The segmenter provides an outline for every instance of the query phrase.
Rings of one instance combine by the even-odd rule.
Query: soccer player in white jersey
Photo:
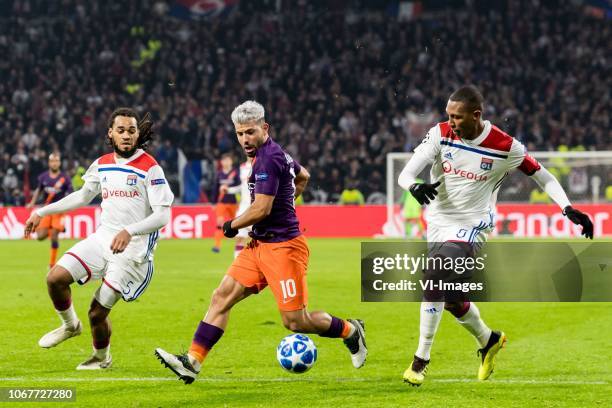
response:
[[[593,239],[593,225],[587,215],[572,207],[561,185],[546,169],[527,153],[525,147],[517,140],[482,118],[484,100],[480,92],[473,86],[463,86],[450,96],[446,109],[448,121],[440,123],[431,128],[401,173],[398,180],[400,186],[411,193],[422,204],[429,204],[427,215],[427,237],[429,247],[446,248],[457,253],[464,253],[468,256],[485,242],[487,233],[494,228],[494,212],[497,190],[509,171],[518,169],[531,178],[555,201],[572,222],[582,226],[582,234]],[[440,321],[443,308],[452,313],[460,324],[475,337],[480,346],[481,363],[478,374],[479,380],[487,380],[493,371],[495,357],[506,341],[506,335],[500,331],[492,331],[483,321],[475,304],[470,302],[442,301],[438,298],[431,298],[425,293],[421,304],[419,344],[411,366],[404,372],[404,381],[417,386],[423,383],[434,337]],[[415,182],[417,175],[431,163],[431,184]]]
[[[240,194],[240,201],[236,216],[237,217],[243,214],[249,207],[251,203],[250,197],[250,193],[248,184],[248,180],[251,174],[252,164],[252,158],[247,156],[246,161],[240,165],[240,177],[241,185],[230,187],[226,185],[221,185],[220,189],[222,193],[236,194]],[[251,226],[239,229],[239,233],[236,235],[235,242],[234,258],[236,258],[243,249],[249,236],[248,234],[251,230]]]
[[[94,353],[91,357],[77,366],[77,370],[106,369],[112,364],[110,349],[111,324],[108,316],[115,303],[121,298],[129,302],[140,297],[150,283],[153,273],[153,255],[160,229],[169,221],[171,205],[174,197],[169,187],[163,171],[154,158],[144,151],[153,134],[152,123],[148,114],[140,121],[137,112],[129,108],[119,108],[113,112],[109,120],[107,140],[114,151],[95,160],[83,177],[85,183],[81,189],[54,203],[34,211],[26,222],[24,233],[27,237],[36,228],[42,217],[71,210],[86,205],[100,193],[102,197],[101,223],[96,232],[69,249],[47,275],[48,292],[62,323],[60,327],[44,335],[38,342],[41,347],[50,348],[81,333],[82,325],[72,304],[70,285],[74,282],[81,284],[98,279],[103,280],[94,296],[88,314],[93,340]]]

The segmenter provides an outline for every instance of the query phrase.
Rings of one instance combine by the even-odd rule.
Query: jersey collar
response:
[[[462,140],[465,142],[474,145],[479,145],[486,139],[489,134],[491,130],[491,125],[490,121],[486,120],[484,122],[483,120],[484,126],[484,128],[480,135],[474,139],[470,140]]]
[[[272,143],[272,139],[271,136],[268,135],[268,139],[257,149],[257,152],[252,164],[254,165],[255,161],[255,160],[259,155],[262,149],[268,146]]]
[[[114,157],[115,163],[120,164],[126,164],[134,160],[140,156],[145,152],[141,149],[137,149],[135,153],[131,156],[127,158],[119,157],[118,158],[115,154]]]

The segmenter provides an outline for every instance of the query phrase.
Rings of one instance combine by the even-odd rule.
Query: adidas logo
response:
[[[450,159],[452,160],[453,158],[451,152],[448,152],[444,154],[444,156],[445,158]]]
[[[18,219],[16,215],[10,207],[4,211],[0,211],[0,239],[14,239],[23,238],[23,231],[25,225]]]
[[[427,313],[429,313],[433,314],[438,312],[436,308],[434,307],[432,308],[425,309],[423,310]]]

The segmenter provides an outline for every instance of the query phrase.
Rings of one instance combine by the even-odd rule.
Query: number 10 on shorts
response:
[[[296,297],[296,285],[294,279],[288,279],[286,280],[281,280],[280,283],[284,299]]]

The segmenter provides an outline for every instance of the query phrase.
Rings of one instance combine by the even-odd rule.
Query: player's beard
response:
[[[265,143],[267,139],[266,134],[262,137],[254,140],[254,143],[249,143],[248,147],[253,149],[249,152],[247,152],[245,148],[245,153],[248,157],[252,157],[252,158],[256,157],[258,149]],[[245,147],[247,146],[243,146],[243,148]]]
[[[136,144],[130,149],[128,150],[122,150],[120,145],[119,147],[111,138],[111,143],[113,147],[115,153],[119,156],[123,158],[128,158],[132,156],[138,148]]]

